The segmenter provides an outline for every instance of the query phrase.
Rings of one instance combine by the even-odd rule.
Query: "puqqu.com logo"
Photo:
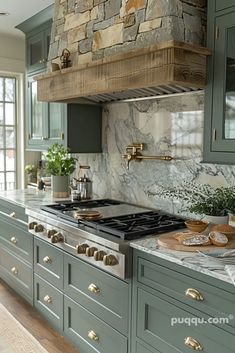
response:
[[[210,317],[206,319],[205,318],[195,317],[172,317],[171,320],[171,326],[178,325],[196,326],[200,325],[211,324],[229,324],[230,321],[235,319],[233,314],[230,314],[226,317]]]

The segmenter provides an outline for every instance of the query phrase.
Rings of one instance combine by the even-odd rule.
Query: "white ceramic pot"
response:
[[[204,218],[204,220],[208,221],[208,222],[216,224],[228,224],[229,220],[229,216],[228,215],[224,216],[216,216],[206,215]]]

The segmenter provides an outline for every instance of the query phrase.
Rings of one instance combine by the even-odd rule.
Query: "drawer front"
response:
[[[152,350],[151,348],[151,351],[148,347],[148,349],[146,348],[141,344],[137,343],[136,348],[136,350],[132,352],[135,353],[161,353],[161,352],[157,350]]]
[[[33,240],[32,235],[28,232],[25,231],[14,225],[8,224],[10,223],[3,221],[1,218],[0,223],[1,224],[0,231],[0,241],[3,245],[22,258],[32,264],[33,260]]]
[[[59,289],[63,289],[63,252],[62,252],[54,246],[36,238],[34,238],[34,271],[39,275],[50,283],[55,286]]]
[[[211,316],[218,317],[228,316],[232,314],[235,318],[235,307],[234,302],[235,286],[234,289],[234,294],[228,292],[200,281],[167,268],[142,258],[138,256],[138,282],[160,291],[196,309],[206,313]],[[198,292],[202,295],[202,300],[196,300],[192,298],[192,290],[193,288],[193,293]],[[228,321],[228,325],[235,327],[235,319],[233,319]]]
[[[185,339],[191,337],[196,340],[203,350],[203,352],[210,353],[219,352],[228,353],[232,353],[235,342],[235,336],[209,323],[187,324],[185,323],[197,319],[197,318],[188,312],[177,307],[177,301],[169,299],[169,301],[162,299],[139,288],[137,294],[137,336],[144,341],[161,352],[178,352],[187,353],[190,351],[190,347],[185,344]]]
[[[89,307],[89,310],[116,329],[123,333],[127,333],[128,329],[129,296],[129,285],[126,283],[76,258],[69,255],[65,255],[64,260],[64,292],[73,299],[85,307]]]
[[[0,215],[4,215],[4,216],[8,217],[14,221],[15,220],[20,220],[26,222],[27,222],[28,218],[29,217],[25,214],[25,210],[24,207],[21,207],[13,203],[1,199],[0,202]]]
[[[2,279],[3,279],[14,289],[21,295],[25,297],[28,301],[32,302],[33,286],[33,272],[31,267],[22,261],[18,258],[5,247],[1,246],[0,249],[0,275]]]
[[[56,289],[47,282],[40,277],[35,274],[34,277],[34,305],[47,320],[57,329],[61,331],[63,330],[63,293]]]
[[[64,315],[64,329],[65,333],[74,343],[78,348],[81,353],[93,352],[106,353],[110,352],[115,353],[127,353],[127,338],[115,330],[81,306],[65,296],[64,301],[65,312]]]

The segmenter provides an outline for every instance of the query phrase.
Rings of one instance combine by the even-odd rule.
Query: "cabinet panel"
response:
[[[219,11],[230,7],[235,6],[234,0],[215,0],[215,7],[216,11]]]

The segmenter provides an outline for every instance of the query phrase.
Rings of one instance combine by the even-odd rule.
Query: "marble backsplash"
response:
[[[207,183],[218,186],[235,184],[235,166],[208,164],[203,163],[202,158],[204,107],[204,93],[194,93],[179,96],[134,102],[123,102],[107,104],[104,109],[103,126],[103,154],[78,154],[78,164],[90,165],[92,173],[94,197],[108,197],[154,208],[161,208],[169,212],[179,213],[185,213],[181,202],[160,197],[159,186],[165,188],[178,185],[185,181],[195,181],[201,183]],[[139,163],[132,160],[128,171],[126,167],[126,163],[122,156],[125,152],[125,147],[134,142],[142,142],[146,145],[143,154],[148,155],[170,155],[175,158],[171,162],[152,160],[144,160]],[[77,168],[75,176],[79,173]]]

